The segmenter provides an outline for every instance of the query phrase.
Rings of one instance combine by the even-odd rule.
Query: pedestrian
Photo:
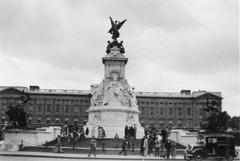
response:
[[[161,141],[161,145],[160,156],[164,158],[165,158],[165,149],[166,139],[165,141],[162,137]]]
[[[102,148],[102,151],[105,151],[105,142],[104,144],[105,130],[103,129],[104,128],[99,126],[98,129],[98,136],[100,144]]]
[[[167,140],[165,144],[166,152],[166,158],[169,159],[171,148],[171,144],[169,140]]]
[[[63,151],[61,145],[61,139],[60,135],[58,135],[56,140],[56,144],[54,150],[55,153],[63,153]]]
[[[67,136],[67,139],[70,144],[71,141],[72,133],[69,132]]]
[[[176,155],[176,142],[172,141],[171,144],[171,155],[172,159],[175,159]]]
[[[160,152],[161,140],[159,136],[158,136],[155,141],[155,157],[160,157]]]
[[[128,142],[126,136],[125,136],[122,143],[122,149],[119,153],[119,155],[123,153],[125,155],[127,155],[127,150]]]
[[[119,137],[117,132],[114,137],[116,144],[115,142],[115,146],[117,149],[119,142]]]
[[[87,127],[85,133],[87,137],[89,133],[89,128]]]
[[[136,151],[135,150],[135,137],[131,137],[130,140],[131,140],[131,144],[132,152]]]
[[[128,126],[126,124],[125,129],[124,136],[127,136],[129,132],[128,131]]]
[[[148,152],[149,145],[148,144],[148,136],[146,136],[144,140],[143,146],[144,150],[144,156],[147,156]]]
[[[90,150],[88,156],[89,157],[90,157],[92,153],[93,154],[95,158],[96,156],[96,149],[97,145],[96,140],[94,137],[95,136],[93,136],[90,143]]]
[[[154,146],[155,143],[153,139],[153,135],[150,135],[148,141],[149,144],[147,145],[149,145],[148,152],[149,155],[153,154],[153,150]]]
[[[137,128],[136,124],[134,124],[134,137],[136,140],[136,136]]]
[[[143,157],[144,155],[144,150],[143,143],[144,145],[145,135],[141,140],[140,149],[140,153]]]

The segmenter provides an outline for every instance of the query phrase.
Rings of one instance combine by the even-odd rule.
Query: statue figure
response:
[[[24,106],[26,106],[27,102],[31,100],[32,100],[29,95],[28,93],[25,93],[26,96],[20,96],[19,101],[20,102],[15,105],[16,106],[12,105],[8,105],[8,111],[7,109],[6,113],[8,116],[10,121],[12,121],[12,125],[15,127],[26,127],[27,125],[26,118],[27,114],[24,110]]]
[[[134,88],[132,88],[132,90],[128,88],[127,90],[129,94],[129,97],[130,107],[137,107],[137,103],[136,96],[134,90]]]
[[[109,102],[114,101],[119,101],[123,106],[124,104],[124,97],[122,92],[122,88],[121,84],[117,81],[111,81],[106,89],[105,93],[105,97],[103,103],[103,105],[107,105]]]
[[[125,22],[127,19],[123,20],[122,22],[116,21],[114,22],[111,17],[109,17],[111,22],[111,27],[108,32],[108,33],[112,34],[112,39],[115,40],[120,36],[120,35],[119,31],[118,31]]]
[[[124,92],[123,94],[124,89],[120,82],[118,80],[118,74],[114,73],[112,73],[112,79],[108,84],[105,89],[103,105],[108,105],[109,102],[120,102],[123,106],[124,104]]]
[[[134,125],[136,121],[133,114],[131,113],[129,113],[127,117],[127,122],[129,126],[130,126]]]
[[[107,41],[108,45],[107,46],[106,53],[109,54],[111,50],[111,47],[112,49],[115,45],[118,49],[119,48],[120,53],[123,53],[121,54],[125,53],[125,50],[123,46],[123,41],[118,42],[117,40],[112,41],[114,42]]]
[[[96,106],[97,104],[97,91],[94,91],[92,94],[91,102],[91,106]]]

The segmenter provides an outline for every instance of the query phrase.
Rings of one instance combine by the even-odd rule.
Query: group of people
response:
[[[170,158],[170,156],[174,159],[175,159],[176,153],[176,142],[167,139],[167,130],[161,130],[161,132],[160,132],[153,127],[148,127],[150,128],[145,129],[145,135],[142,139],[141,142],[140,151],[143,156],[151,155],[155,155],[155,157],[162,157],[168,159]]]
[[[173,160],[176,156],[176,142],[165,139],[164,139],[159,135],[155,136],[157,137],[152,137],[151,135],[147,135],[143,137],[141,141],[141,153],[143,156],[154,155],[156,156],[154,157],[162,157],[168,159],[170,158],[170,154]]]
[[[135,124],[132,126],[125,126],[125,131],[124,135],[125,133],[122,143],[122,150],[118,153],[121,154],[127,155],[127,151],[130,150],[132,150],[133,153],[135,150],[136,134],[136,126]]]
[[[140,153],[144,156],[153,155],[156,157],[162,157],[168,159],[170,158],[175,159],[176,153],[176,142],[168,140],[167,137],[166,131],[162,130],[161,134],[157,132],[150,129],[145,129],[145,136],[142,138],[140,148]],[[125,129],[125,135],[122,141],[122,147],[121,145],[122,150],[118,153],[121,154],[127,155],[127,151],[131,150],[133,152],[135,151],[136,135],[136,126],[126,126]],[[104,139],[106,136],[104,128],[100,126],[96,127],[98,128],[94,128],[94,130],[97,130],[96,133],[92,131],[92,137],[90,141],[90,148],[88,156],[90,157],[92,153],[96,158],[96,156],[97,140],[102,149],[102,151],[105,151],[105,146]],[[89,134],[89,130],[87,127],[85,130],[82,128],[78,129],[73,127],[72,132],[65,133],[64,126],[62,133],[62,135],[68,138],[68,141],[72,140],[73,146],[73,151],[75,148],[75,143],[76,143],[78,139],[83,138]],[[56,145],[53,151],[58,153],[63,152],[63,151],[61,147],[61,139],[60,135],[59,135],[56,140]],[[114,137],[116,141],[116,147],[118,147],[119,137],[117,133],[116,133]],[[68,127],[68,131],[72,129]]]

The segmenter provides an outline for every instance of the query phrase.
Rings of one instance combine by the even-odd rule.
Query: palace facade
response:
[[[8,116],[5,113],[9,105],[14,106],[19,102],[20,97],[26,95],[27,92],[31,99],[23,108],[27,114],[27,120],[28,126],[33,127],[52,125],[62,125],[66,123],[82,125],[85,124],[88,119],[88,115],[87,111],[90,106],[91,95],[90,90],[70,90],[48,89],[41,89],[37,86],[24,87],[18,86],[14,86],[10,87],[6,86],[0,86],[0,125],[2,125],[8,120]],[[219,110],[221,110],[222,101],[221,92],[193,91],[187,90],[183,90],[178,93],[154,92],[136,92],[137,99],[137,103],[141,112],[140,117],[140,123],[144,126],[148,126],[151,124],[160,129],[165,127],[174,128],[199,129],[200,122],[204,114],[204,109],[208,102],[214,101],[218,103]]]

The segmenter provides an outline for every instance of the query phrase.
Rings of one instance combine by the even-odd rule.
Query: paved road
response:
[[[65,158],[49,158],[33,157],[29,157],[13,156],[0,156],[0,161],[80,161],[78,160],[85,161],[93,160],[102,161],[116,161],[120,160],[122,161],[123,159],[124,158],[114,159],[105,159],[107,158],[101,159],[98,158],[96,159],[93,158],[89,159],[82,158],[82,159]],[[138,159],[142,161],[145,159]],[[185,161],[183,160],[176,160],[179,161]],[[146,159],[150,161],[152,159]],[[168,160],[166,161],[170,161],[172,160]],[[163,161],[165,160],[160,160]]]
[[[80,161],[78,160],[85,161],[93,160],[100,161],[117,161],[124,160],[124,158],[117,158],[113,159],[109,158],[97,158],[95,159],[94,157],[88,158],[76,158],[78,159],[72,158],[54,158],[38,157],[33,157],[17,156],[0,156],[0,161]],[[131,158],[134,160],[145,161],[143,160],[151,161],[151,159],[141,159]],[[174,160],[168,159],[170,160],[165,160],[168,161],[185,161],[184,159],[180,159]],[[240,161],[240,158],[238,158],[233,161]],[[161,159],[158,160],[162,161],[166,161],[162,159]],[[152,161],[156,161],[156,159],[152,159]],[[206,161],[211,161],[209,160],[203,160]]]

